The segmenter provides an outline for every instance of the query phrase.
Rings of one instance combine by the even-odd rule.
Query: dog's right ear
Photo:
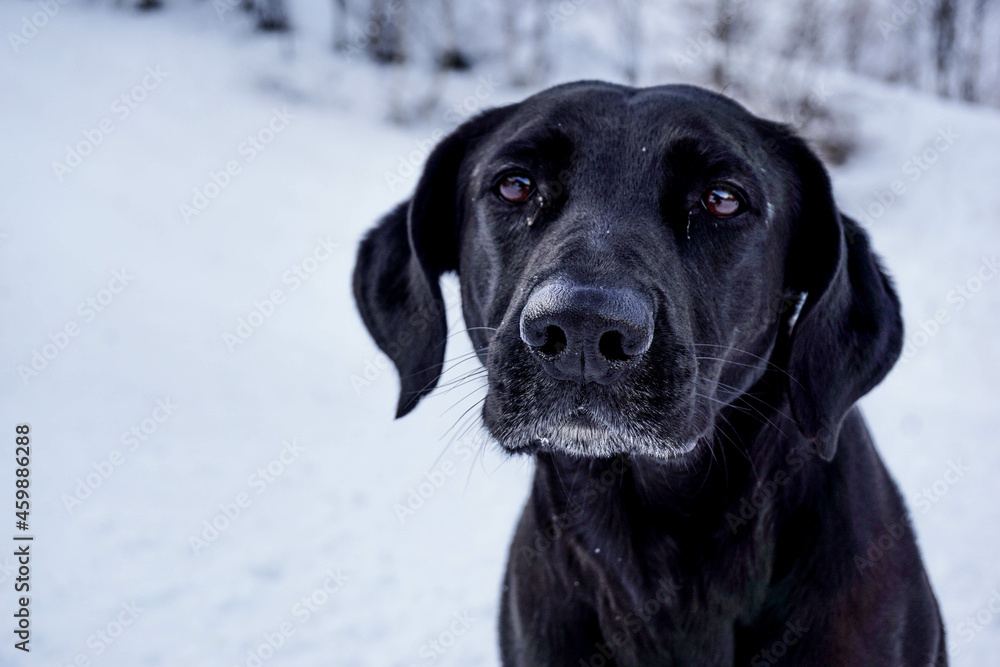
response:
[[[428,158],[413,197],[390,212],[361,241],[353,277],[354,296],[364,323],[380,349],[392,359],[399,373],[401,385],[396,417],[402,417],[413,409],[422,397],[436,386],[443,366],[447,333],[446,315],[439,279],[444,272],[459,270],[460,194],[463,188],[461,170],[464,159],[482,139],[508,116],[513,106],[488,110],[466,122],[438,144]]]
[[[790,344],[787,361],[788,391],[792,412],[801,433],[812,442],[822,459],[829,461],[834,457],[843,419],[854,404],[884,378],[900,355],[903,341],[903,328],[899,301],[889,277],[885,274],[864,230],[853,220],[841,214],[833,198],[829,177],[818,157],[798,138],[786,137],[785,155],[795,167],[799,182],[799,199],[786,271],[786,287],[806,296],[790,334]]]

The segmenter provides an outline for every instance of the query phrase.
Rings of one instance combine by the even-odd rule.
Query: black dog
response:
[[[504,586],[500,631],[504,665],[944,665],[947,661],[942,621],[900,496],[853,404],[884,377],[901,352],[902,327],[897,297],[857,223],[837,212],[826,171],[812,152],[784,126],[761,120],[725,97],[686,85],[639,89],[588,81],[552,88],[521,103],[488,111],[462,125],[432,152],[413,197],[382,219],[361,243],[354,278],[355,295],[366,326],[399,370],[402,387],[397,416],[405,415],[436,385],[443,361],[447,327],[438,279],[444,271],[458,271],[468,332],[489,375],[483,422],[503,449],[536,457],[534,490],[516,530]]]

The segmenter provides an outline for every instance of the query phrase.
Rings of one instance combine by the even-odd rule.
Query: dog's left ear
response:
[[[792,236],[786,268],[786,287],[807,295],[791,332],[787,366],[789,395],[793,414],[803,435],[813,441],[819,455],[829,462],[835,455],[841,423],[853,404],[882,380],[899,357],[903,340],[903,329],[898,296],[870,246],[868,235],[855,221],[841,214],[834,203],[829,177],[816,155],[798,138],[786,137],[787,157],[794,166],[800,181],[798,214],[792,225]]]
[[[439,143],[429,156],[413,197],[382,218],[360,243],[353,278],[354,297],[363,321],[379,348],[391,358],[400,376],[400,393],[396,416],[402,417],[413,409],[422,397],[435,388],[442,370],[447,334],[446,312],[439,281],[441,274],[459,269],[460,194],[463,188],[461,168],[465,158],[481,139],[507,117],[511,106],[489,110],[467,121]]]

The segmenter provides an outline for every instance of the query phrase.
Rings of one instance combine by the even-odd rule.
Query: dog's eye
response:
[[[745,205],[740,194],[734,190],[723,186],[717,186],[709,189],[702,196],[700,201],[704,209],[713,216],[719,218],[729,218],[741,212],[745,209]]]
[[[522,173],[511,173],[503,176],[499,179],[494,188],[495,193],[502,199],[510,203],[519,204],[525,202],[531,196],[535,189],[535,183],[530,177]]]

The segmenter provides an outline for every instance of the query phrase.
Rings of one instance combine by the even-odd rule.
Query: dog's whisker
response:
[[[725,428],[717,428],[715,432],[728,441],[737,451],[745,457],[752,468],[755,468],[755,464],[746,447],[739,435],[739,430],[735,428],[729,418],[723,412],[718,412],[717,415],[734,433],[738,441],[729,434]],[[726,447],[721,447],[722,456],[725,456]],[[728,467],[727,470],[727,480],[728,478]]]
[[[713,360],[740,367],[751,369],[756,369],[756,366],[719,357],[699,355],[694,358],[699,361],[704,360]]]
[[[451,437],[450,441],[451,443],[464,441],[469,432],[478,426],[481,426],[478,413],[472,413],[463,419],[464,426],[459,426]],[[478,436],[484,435],[484,431],[479,431],[475,433]]]
[[[440,417],[444,417],[450,412],[458,408],[464,408],[456,421],[460,420],[467,415],[470,410],[481,404],[485,401],[486,396],[484,395],[468,404],[469,399],[479,393],[483,389],[479,387],[474,390],[466,394],[455,402],[443,412],[441,413]],[[451,427],[442,435],[447,436],[451,429],[457,427],[458,423],[453,423]]]
[[[714,384],[718,387],[730,392],[734,395],[732,401],[723,403],[728,406],[741,411],[750,412],[764,416],[763,412],[752,405],[746,404],[749,401],[755,401],[771,412],[776,413],[786,418],[790,418],[788,415],[776,409],[772,403],[755,395],[750,391],[716,380]],[[736,402],[744,403],[746,405],[735,405]]]
[[[483,326],[477,326],[475,327],[470,327],[454,328],[450,329],[450,333],[446,336],[446,340],[451,340],[451,338],[476,331],[489,331],[494,333],[498,331],[496,328]]]
[[[730,345],[725,345],[702,343],[692,343],[692,347],[706,347],[720,349],[740,353],[763,362],[769,369],[785,376],[797,384],[800,384],[797,378],[788,373],[786,369],[782,368],[769,359],[763,357],[744,349]],[[729,363],[737,364],[740,363],[726,359],[714,358]],[[707,359],[713,357],[704,357]]]
[[[467,372],[458,377],[443,383],[439,383],[437,387],[439,390],[444,389],[441,394],[447,394],[455,388],[467,384],[471,381],[482,378],[487,377],[487,370],[484,368],[478,368]]]
[[[759,401],[764,407],[768,408],[773,412],[779,414],[787,419],[792,418],[778,410],[772,405],[754,396],[748,392],[739,393],[739,389],[718,381],[716,385],[739,394],[736,399],[745,405],[745,409],[748,413],[758,416],[765,422],[774,428],[782,436],[787,437],[783,430],[768,417],[762,410],[747,403],[747,399],[753,399]],[[729,405],[740,410],[740,406]]]
[[[694,391],[694,395],[701,397],[719,404],[726,406],[730,405],[729,404],[721,400],[707,395],[700,392]]]
[[[478,353],[474,350],[463,354],[444,360],[416,370],[412,373],[400,375],[400,379],[409,379],[417,376],[429,371],[436,370],[442,372],[450,369],[469,360],[478,358]]]
[[[444,396],[459,388],[467,386],[477,381],[486,379],[486,374],[478,371],[473,371],[466,374],[461,377],[439,385],[438,388],[438,395]]]
[[[470,406],[460,415],[449,429],[445,431],[444,436],[445,437],[459,426],[459,422],[473,410],[481,406],[486,399],[485,395],[484,397],[476,401]],[[469,394],[470,397],[473,394]],[[468,399],[468,396],[464,397]]]
[[[414,393],[421,394],[438,383],[443,373],[439,372]],[[400,377],[401,381],[420,374],[420,372]],[[433,365],[426,370],[429,370],[438,367],[443,367],[444,363]]]

